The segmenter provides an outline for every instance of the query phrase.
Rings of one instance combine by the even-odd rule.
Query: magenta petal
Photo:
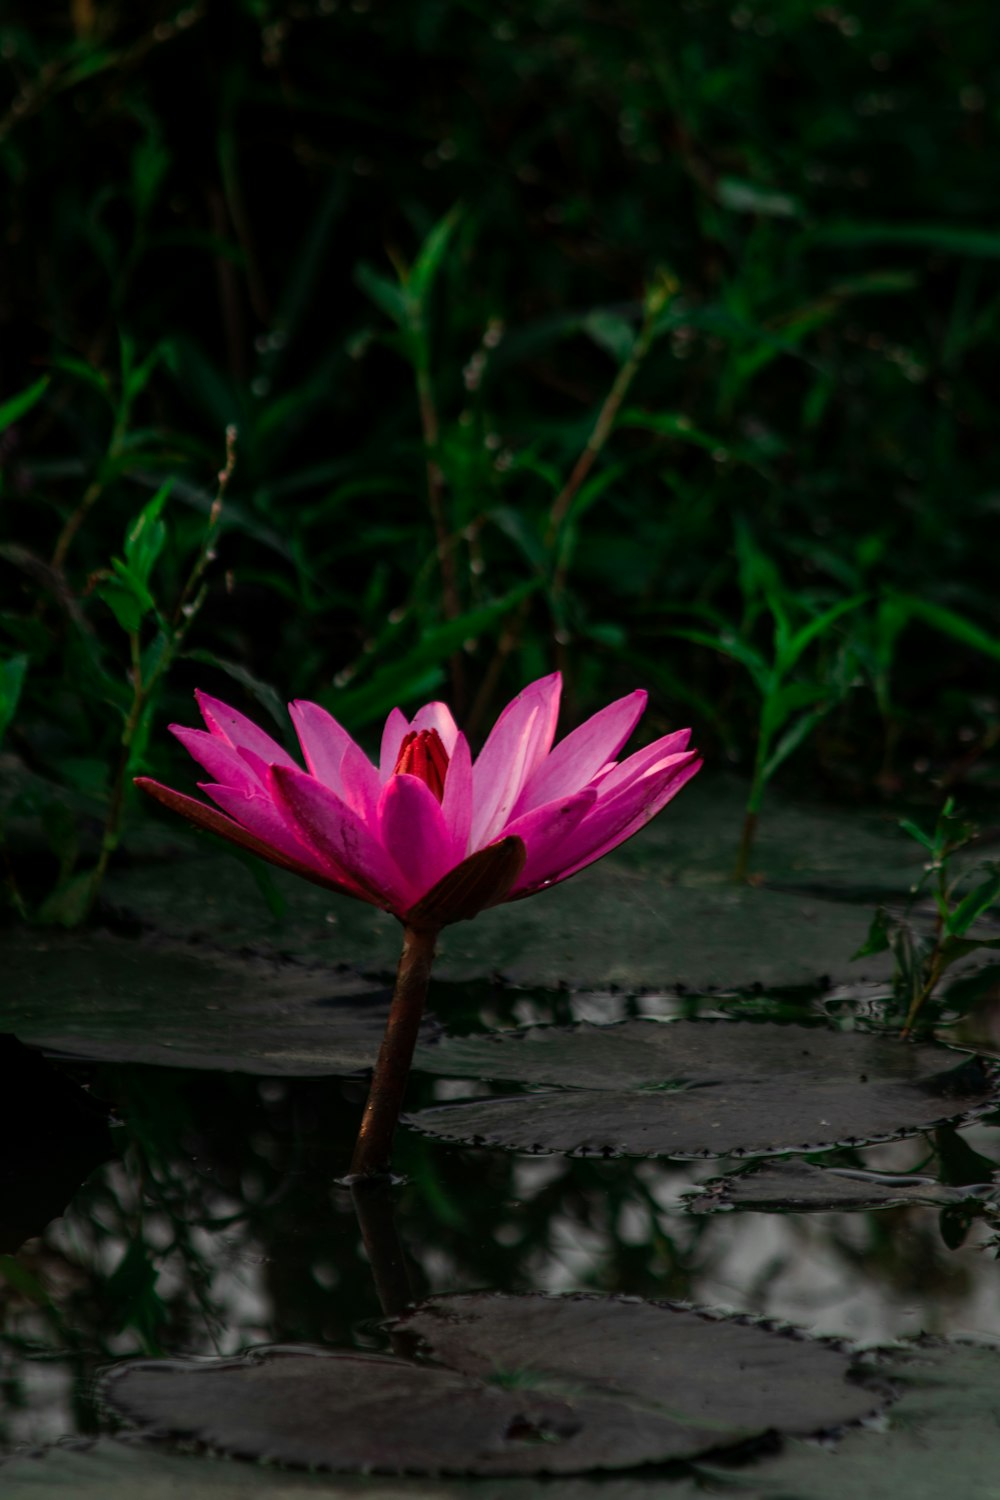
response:
[[[464,734],[459,733],[455,740],[446,774],[442,803],[442,812],[454,843],[463,859],[468,851],[473,809],[473,779],[471,755],[468,743]]]
[[[394,911],[406,910],[406,885],[395,863],[355,811],[315,778],[296,768],[272,767],[269,776],[269,789],[278,810],[286,816],[296,834],[308,847],[343,871],[357,884],[369,892],[377,904]]]
[[[317,704],[305,701],[296,701],[289,705],[289,711],[308,767],[312,774],[331,789],[339,794],[341,790],[341,765],[346,749],[354,743],[351,737],[329,713]]]
[[[217,809],[147,778],[139,777],[134,784],[163,805],[187,818],[192,824],[252,852],[279,867],[291,871],[315,884],[369,901],[371,897],[361,892],[352,884],[324,872],[307,852],[293,857],[272,846]]]
[[[349,741],[344,753],[340,769],[340,796],[358,815],[373,832],[377,827],[377,807],[382,788],[379,773],[372,764],[363,750],[353,741]]]
[[[691,730],[686,728],[663,737],[638,751],[610,769],[600,782],[601,798],[619,793],[655,765],[665,761],[668,757],[680,755],[686,751],[690,738]]]
[[[382,843],[403,873],[410,893],[408,904],[415,902],[462,860],[462,852],[458,850],[445,821],[441,806],[428,786],[419,778],[406,774],[392,776],[383,789],[379,806],[379,824]]]
[[[557,744],[523,787],[515,811],[518,815],[586,786],[609,762],[613,762],[633,731],[646,706],[648,695],[644,690],[637,690],[600,710]]]
[[[470,848],[478,849],[500,835],[524,785],[548,753],[554,737],[561,689],[561,674],[556,673],[527,686],[501,713],[473,767],[474,803]]]
[[[220,737],[203,730],[193,730],[174,724],[169,726],[170,731],[193,757],[217,783],[249,791],[253,786],[262,787],[255,770],[235,749]]]
[[[594,788],[585,788],[574,794],[558,798],[511,821],[505,829],[505,836],[518,836],[524,843],[527,852],[524,866],[511,892],[512,898],[523,890],[534,889],[553,878],[563,867],[565,841],[587,815],[599,795]]]
[[[548,878],[554,882],[563,880],[607,854],[630,838],[651,820],[701,768],[702,762],[695,750],[682,757],[669,757],[666,763],[655,766],[616,796],[607,799],[601,795],[590,811],[562,844],[560,868]],[[518,895],[531,893],[519,883]]]
[[[274,804],[267,792],[259,788],[248,793],[231,786],[199,783],[199,788],[231,817],[263,842],[337,879],[345,878],[342,869],[321,858],[298,837],[288,821]]]
[[[380,761],[380,779],[384,784],[393,773],[399,756],[402,741],[409,729],[409,722],[400,709],[394,708],[388,715],[381,740]]]
[[[443,702],[433,702],[419,709],[410,724],[410,729],[417,732],[424,730],[436,730],[447,752],[451,756],[459,731],[451,712]]]
[[[248,718],[214,698],[196,689],[195,695],[199,708],[210,731],[219,736],[236,749],[245,748],[260,756],[266,763],[294,767],[294,761],[282,747]]]

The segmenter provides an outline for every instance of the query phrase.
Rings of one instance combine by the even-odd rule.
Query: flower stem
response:
[[[407,926],[386,1028],[376,1063],[350,1169],[349,1179],[386,1175],[389,1171],[392,1141],[400,1113],[426,996],[434,955],[438,929]]]

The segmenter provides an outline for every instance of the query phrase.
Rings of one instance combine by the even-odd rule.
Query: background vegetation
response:
[[[5,204],[0,301],[0,723],[9,753],[7,896],[23,910],[70,922],[87,913],[128,818],[131,774],[142,768],[188,785],[163,728],[191,716],[196,683],[263,717],[296,695],[318,699],[363,736],[392,704],[448,695],[477,734],[522,682],[557,665],[567,674],[567,722],[639,683],[652,688],[651,734],[690,721],[710,759],[745,771],[753,813],[773,772],[834,796],[899,798],[995,780],[990,754],[1000,736],[996,569],[1000,524],[994,438],[999,317],[1000,12],[983,0],[865,0],[851,9],[786,0],[724,6],[713,0],[514,0],[500,8],[469,0],[202,0],[184,8],[161,0],[11,0],[0,28],[0,156]],[[43,832],[42,853],[15,837],[24,819]]]

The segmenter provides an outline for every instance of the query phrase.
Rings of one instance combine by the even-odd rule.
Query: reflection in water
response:
[[[687,1212],[685,1194],[727,1170],[726,1162],[608,1161],[516,1156],[453,1148],[402,1131],[398,1166],[408,1179],[395,1195],[401,1249],[382,1254],[387,1225],[375,1222],[386,1205],[371,1202],[363,1235],[350,1192],[334,1184],[349,1158],[362,1089],[358,1082],[276,1079],[125,1067],[92,1070],[90,1098],[114,1109],[113,1157],[95,1170],[62,1213],[1,1262],[0,1435],[5,1445],[35,1444],[105,1425],[90,1403],[91,1376],[104,1362],[135,1354],[225,1354],[262,1342],[303,1342],[385,1349],[381,1318],[412,1286],[412,1295],[492,1288],[506,1291],[591,1289],[681,1299],[784,1319],[814,1330],[874,1342],[919,1331],[1000,1336],[991,1223],[986,1216],[964,1223],[931,1206],[848,1213]],[[980,1121],[961,1135],[951,1131],[857,1151],[826,1153],[826,1163],[898,1173],[918,1171],[952,1183],[988,1182],[996,1168],[995,1126]],[[433,1102],[435,1081],[415,1080],[414,1105]],[[362,1239],[366,1236],[378,1263],[373,1281]]]

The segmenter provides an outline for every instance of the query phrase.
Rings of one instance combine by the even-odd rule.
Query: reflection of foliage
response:
[[[33,1359],[72,1371],[76,1413],[61,1422],[88,1431],[95,1421],[86,1393],[95,1364],[142,1352],[226,1353],[267,1340],[385,1348],[380,1306],[363,1256],[349,1193],[331,1184],[348,1155],[363,1091],[360,1084],[251,1078],[125,1067],[97,1071],[93,1091],[117,1104],[120,1156],[92,1175],[61,1217],[4,1263],[0,1306],[8,1433],[31,1438],[53,1420],[34,1411]],[[947,1302],[957,1308],[975,1289],[971,1265],[944,1252],[932,1210],[895,1209],[873,1214],[758,1219],[743,1214],[691,1215],[680,1212],[684,1187],[721,1166],[512,1157],[503,1153],[446,1150],[404,1130],[399,1139],[399,1167],[409,1179],[399,1194],[398,1221],[416,1295],[467,1288],[598,1290],[730,1304],[822,1324],[874,1281],[899,1307]],[[936,1168],[918,1143],[895,1147],[896,1159],[951,1180],[987,1179],[990,1164],[944,1132]],[[431,1081],[414,1079],[415,1104],[433,1102]],[[834,1159],[845,1166],[864,1165],[863,1154],[842,1151]]]

